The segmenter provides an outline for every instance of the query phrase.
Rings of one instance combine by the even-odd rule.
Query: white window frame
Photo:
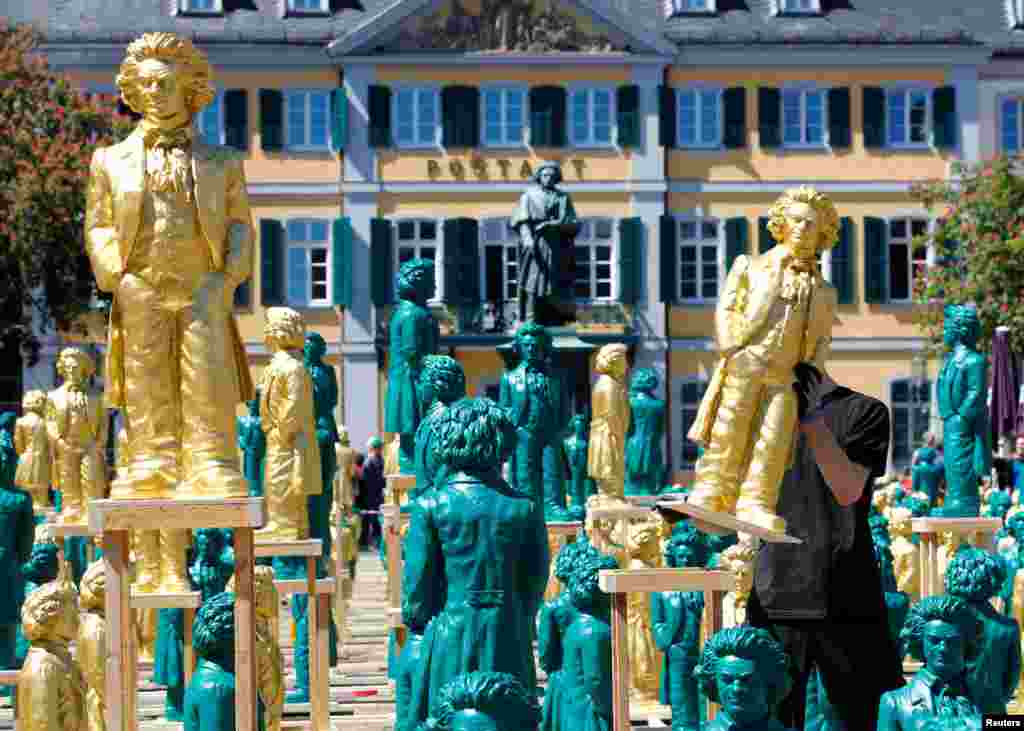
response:
[[[1013,94],[1004,94],[997,97],[998,141],[998,149],[1002,152],[1011,153],[1024,151],[1024,96]],[[1016,107],[1017,118],[1016,123],[1017,147],[1013,150],[1008,149],[1005,143],[1006,122],[1004,114],[1004,108],[1007,103],[1013,103]]]
[[[827,146],[829,142],[828,131],[828,97],[827,90],[813,85],[789,85],[782,88],[780,95],[780,103],[779,118],[781,122],[781,130],[782,146],[787,149],[813,149],[818,150]],[[808,94],[818,94],[821,98],[821,142],[807,142],[807,102]],[[786,95],[796,93],[800,94],[799,107],[800,142],[786,142]]]
[[[570,146],[575,148],[608,149],[616,146],[617,135],[617,124],[616,91],[615,87],[599,84],[571,84],[567,89],[567,132]],[[595,111],[594,93],[600,91],[609,94],[609,138],[607,142],[594,140],[595,125],[594,118]],[[576,110],[574,98],[580,92],[587,92],[587,137],[582,140],[576,137]]]
[[[1010,22],[1010,28],[1013,29],[1024,27],[1024,0],[1005,0],[1005,9]]]
[[[679,424],[681,437],[678,455],[680,470],[695,470],[696,462],[684,462],[682,450],[688,438],[687,434],[695,419],[703,396],[709,385],[709,379],[699,376],[688,376],[676,381],[676,394],[679,400],[678,411],[680,420]],[[695,402],[683,401],[683,391],[686,386],[692,384],[698,384],[699,397]],[[694,418],[688,425],[682,411],[688,409],[693,411]]]
[[[724,280],[725,262],[724,227],[720,219],[695,215],[676,215],[675,220],[677,239],[677,294],[680,304],[688,304],[697,305],[715,302]],[[701,294],[704,282],[703,277],[703,267],[705,263],[702,258],[702,248],[709,239],[684,239],[681,231],[683,223],[694,223],[699,233],[704,224],[711,223],[716,227],[715,246],[715,267],[716,297],[706,297]],[[683,279],[681,275],[682,259],[682,248],[687,245],[695,246],[697,250],[696,262],[697,270],[697,297],[685,297],[682,290],[683,284]]]
[[[222,145],[226,145],[226,119],[225,96],[224,90],[217,88],[215,96],[211,103],[198,112],[194,117],[195,134],[207,144]],[[218,135],[216,140],[207,140],[202,137],[203,131],[203,120],[205,116],[211,113],[212,109],[217,110],[217,115]]]
[[[315,8],[296,7],[296,0],[286,0],[288,13],[293,14],[325,14],[330,12],[329,0],[313,0],[313,3],[319,6]]]
[[[713,14],[717,11],[716,4],[716,0],[664,0],[664,11],[666,17],[671,17],[678,14]],[[691,6],[698,2],[707,7],[695,8]]]
[[[440,86],[431,84],[403,84],[392,87],[391,108],[392,134],[395,146],[402,149],[426,149],[437,148],[441,147],[442,131],[442,115]],[[404,92],[410,92],[414,93],[413,106],[413,142],[401,141],[398,137],[398,105],[399,95]],[[433,139],[426,141],[419,140],[417,136],[420,124],[419,115],[419,97],[420,93],[431,93],[434,97]]]
[[[934,130],[934,121],[933,98],[934,85],[921,84],[891,86],[884,88],[885,98],[884,115],[885,147],[892,149],[926,149],[931,147]],[[910,135],[910,111],[909,96],[915,92],[923,92],[926,100],[926,115],[924,141],[918,142],[909,141]],[[904,106],[903,123],[905,131],[904,141],[892,141],[891,134],[890,115],[891,97],[896,94],[903,95]]]
[[[479,225],[480,267],[479,272],[480,292],[486,294],[486,247],[496,247],[501,246],[503,250],[502,273],[502,302],[508,302],[514,300],[517,295],[515,286],[510,295],[509,290],[510,281],[509,270],[509,261],[516,261],[516,273],[515,284],[518,285],[518,254],[519,240],[517,232],[508,228],[508,216],[491,216],[480,219]],[[489,225],[497,222],[503,224],[508,231],[507,236],[500,239],[487,238],[486,233]]]
[[[722,148],[724,133],[724,107],[723,98],[724,88],[716,85],[691,84],[686,86],[677,88],[675,94],[676,116],[676,135],[678,147],[688,149],[702,149],[717,150]],[[702,97],[705,92],[714,92],[716,96],[716,108],[717,126],[715,140],[709,140],[702,139],[704,107],[702,103]],[[692,93],[695,97],[696,128],[695,132],[698,139],[692,143],[684,142],[683,137],[683,116],[682,111],[684,96]]]
[[[591,296],[587,297],[575,296],[576,284],[574,280],[573,287],[574,300],[578,303],[604,303],[617,301],[618,295],[618,249],[619,243],[617,219],[612,217],[604,216],[580,217],[581,228],[580,233],[586,230],[588,225],[592,231],[596,228],[596,221],[610,221],[611,235],[609,239],[581,238],[578,234],[575,240],[574,247],[585,246],[591,248],[590,263],[591,270],[588,277]],[[599,281],[596,270],[598,264],[595,247],[608,245],[610,249],[609,272],[610,276],[610,294],[606,296],[593,296]],[[579,278],[580,273],[577,268],[575,277]]]
[[[331,89],[325,88],[299,88],[284,90],[284,108],[285,148],[292,151],[324,152],[329,151],[331,143]],[[311,104],[312,94],[320,94],[325,97],[327,110],[326,117],[325,140],[323,144],[315,144],[304,141],[300,143],[291,141],[291,130],[290,113],[293,102],[293,95],[303,94],[305,140],[310,140],[312,123]]]
[[[427,303],[435,304],[443,301],[444,293],[444,269],[443,220],[425,216],[407,216],[399,218],[392,219],[393,252],[394,274],[401,266],[399,255],[399,248],[415,248],[414,258],[424,258],[420,250],[424,247],[430,247],[435,249],[434,261],[435,265],[435,294]],[[409,240],[399,240],[399,224],[411,222],[416,225],[416,238]],[[425,222],[435,225],[435,239],[423,239],[420,225]]]
[[[888,264],[888,269],[886,273],[886,286],[887,300],[889,304],[913,304],[914,269],[912,223],[916,220],[926,222],[926,233],[929,237],[926,253],[925,266],[930,267],[935,264],[935,246],[932,238],[935,228],[935,220],[923,213],[909,213],[905,214],[893,215],[885,219],[886,225],[886,260]],[[891,235],[891,222],[901,220],[906,221],[908,237],[895,240],[907,244],[909,260],[909,271],[908,294],[907,298],[894,299],[891,292],[892,268],[893,257],[892,253],[893,239]]]
[[[223,14],[223,5],[222,0],[211,0],[211,8],[201,8],[195,7],[197,0],[178,0],[178,5],[180,13],[195,14]]]
[[[820,0],[809,0],[809,8],[794,7],[794,5],[802,4],[802,0],[776,0],[777,14],[821,14],[821,8]]]
[[[316,308],[333,306],[331,286],[333,279],[333,271],[331,229],[331,220],[324,218],[303,216],[291,218],[285,221],[285,297],[291,307]],[[302,249],[306,252],[306,299],[301,302],[294,301],[291,296],[290,267],[290,251]],[[324,249],[326,253],[325,260],[325,298],[313,299],[313,270],[312,249]],[[311,234],[312,224],[322,224],[325,229],[325,237],[323,241],[293,241],[290,235],[290,226],[295,223],[301,223],[307,226],[307,232]]]
[[[486,84],[480,88],[480,144],[487,148],[521,148],[526,146],[528,137],[529,125],[529,89],[527,85],[509,84]],[[509,141],[505,111],[507,107],[507,93],[515,91],[522,95],[521,135],[518,141]],[[486,97],[487,92],[496,92],[500,94],[500,120],[499,124],[502,138],[501,142],[491,142],[487,140]]]
[[[914,446],[914,435],[913,400],[896,402],[894,398],[894,389],[897,384],[906,383],[909,396],[913,396],[912,390],[915,386],[915,378],[910,375],[889,380],[888,399],[892,415],[892,422],[893,436],[889,459],[894,468],[900,468],[909,467],[913,458]],[[908,442],[909,452],[905,462],[897,460],[896,447],[896,415],[897,409],[907,409],[909,436]],[[924,432],[929,431],[931,418],[930,413],[933,402],[930,400],[924,417]],[[935,398],[935,379],[928,378],[926,391],[930,399]]]

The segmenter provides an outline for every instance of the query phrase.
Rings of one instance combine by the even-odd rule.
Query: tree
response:
[[[14,26],[0,19],[0,343],[19,348],[31,363],[37,359],[39,329],[81,330],[81,316],[89,310],[97,293],[84,245],[84,211],[92,150],[124,138],[130,131],[130,117],[118,111],[116,98],[88,97],[67,78],[50,70],[45,59],[38,52],[39,34],[30,26]]]
[[[917,323],[935,349],[941,348],[943,305],[974,303],[977,307],[982,329],[979,347],[986,352],[996,327],[1005,325],[1010,328],[1011,346],[1015,352],[1024,353],[1024,179],[1020,174],[1024,168],[1024,157],[1002,155],[977,165],[954,164],[952,181],[929,181],[914,187],[912,195],[939,216],[932,235],[914,243],[915,247],[926,245],[928,237],[935,248],[935,264],[917,273],[914,288],[915,300],[921,305],[916,312]]]

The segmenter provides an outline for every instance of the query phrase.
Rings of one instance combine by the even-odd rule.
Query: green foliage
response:
[[[96,290],[84,244],[85,201],[92,150],[124,138],[131,130],[130,118],[117,112],[116,97],[87,99],[71,80],[50,70],[38,51],[39,35],[31,27],[10,25],[0,20],[0,229],[0,341],[20,346],[33,361],[38,344],[32,324],[34,317],[46,328],[70,329],[90,306]]]
[[[934,233],[936,264],[917,274],[914,289],[915,301],[922,305],[917,311],[917,323],[936,350],[941,348],[943,305],[975,303],[981,324],[980,350],[987,353],[995,328],[1005,325],[1010,328],[1011,346],[1015,352],[1024,352],[1024,180],[1020,176],[1024,157],[1003,155],[974,166],[954,164],[952,181],[929,181],[914,187],[913,196],[939,216]],[[915,246],[928,243],[915,240]]]

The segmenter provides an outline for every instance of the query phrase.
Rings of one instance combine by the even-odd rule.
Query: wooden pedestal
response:
[[[275,557],[306,557],[306,579],[284,580],[275,580],[274,584],[280,595],[305,594],[309,595],[307,622],[309,654],[310,699],[310,711],[312,727],[317,731],[330,731],[329,710],[329,647],[330,597],[335,591],[335,578],[317,579],[317,560],[322,554],[322,542],[317,539],[290,541],[261,541],[255,544],[255,554],[256,558]]]
[[[67,539],[73,537],[86,537],[90,538],[86,546],[86,552],[87,562],[91,564],[95,559],[95,546],[91,539],[97,532],[92,530],[88,524],[67,524],[53,523],[47,525],[47,529],[53,538],[60,541],[62,554],[65,560],[68,554],[67,547]]]
[[[628,731],[631,727],[629,707],[629,689],[630,685],[628,643],[628,594],[637,592],[686,591],[702,591],[705,597],[701,644],[723,627],[723,598],[734,586],[735,581],[731,572],[684,568],[685,569],[662,568],[657,569],[605,570],[599,573],[599,586],[603,591],[612,595],[612,677],[613,731]],[[707,717],[709,721],[716,717],[717,705],[708,701]]]
[[[409,515],[400,513],[400,506],[396,504],[381,505],[382,525],[383,538],[386,542],[387,554],[387,582],[389,615],[394,617],[397,612],[398,625],[392,619],[392,626],[395,630],[396,652],[400,652],[404,643],[405,636],[404,627],[401,623],[402,577],[403,569],[401,528],[408,523]]]
[[[555,559],[562,547],[583,533],[583,523],[579,521],[568,522],[546,522],[551,563],[548,583],[545,593],[545,600],[553,600],[561,590],[560,584],[554,574]]]
[[[106,683],[107,731],[134,731],[138,727],[136,707],[137,669],[137,651],[131,617],[129,550],[131,530],[188,530],[200,528],[233,528],[235,545],[235,627],[236,731],[256,731],[257,688],[256,683],[254,576],[254,529],[262,527],[267,519],[265,503],[262,498],[236,498],[232,499],[146,500],[94,500],[89,503],[89,530],[102,534],[106,577],[106,613],[109,649]]]
[[[920,574],[921,598],[944,593],[944,579],[939,570],[938,553],[940,534],[945,533],[952,533],[958,536],[964,536],[974,545],[989,551],[994,551],[993,536],[1002,527],[1002,521],[998,518],[954,518],[922,517],[911,519],[912,531],[920,536],[918,551]]]
[[[147,609],[180,608],[184,610],[183,627],[184,687],[188,687],[195,665],[195,660],[192,645],[192,635],[195,612],[201,605],[201,596],[199,592],[190,592],[175,594],[137,594],[132,592],[130,600],[131,609],[143,610]]]

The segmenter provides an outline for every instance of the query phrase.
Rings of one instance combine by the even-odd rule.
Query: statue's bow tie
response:
[[[183,149],[190,146],[193,138],[192,128],[188,126],[168,131],[158,129],[151,129],[146,131],[144,137],[145,145],[149,148],[174,149]]]
[[[808,261],[800,259],[790,259],[786,264],[787,268],[795,272],[800,273],[813,274],[816,268],[816,263],[813,261]]]

